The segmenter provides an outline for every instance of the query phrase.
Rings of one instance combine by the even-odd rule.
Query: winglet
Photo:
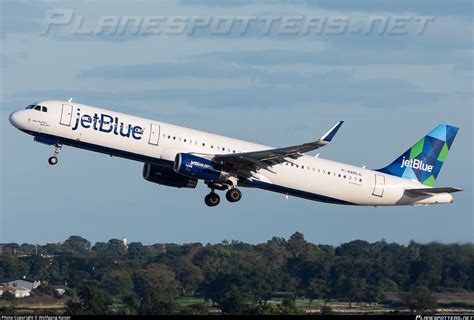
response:
[[[344,122],[345,121],[340,121],[335,125],[325,134],[320,138],[320,140],[328,143],[331,142],[331,141],[337,132]]]

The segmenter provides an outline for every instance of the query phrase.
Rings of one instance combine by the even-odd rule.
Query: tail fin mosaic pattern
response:
[[[428,186],[433,186],[454,140],[459,128],[444,124],[440,124],[424,137],[417,142],[414,146],[409,149],[388,166],[377,171],[408,179],[414,179]]]

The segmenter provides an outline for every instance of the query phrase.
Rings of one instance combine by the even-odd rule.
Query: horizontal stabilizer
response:
[[[427,188],[409,189],[405,189],[405,193],[415,196],[420,196],[436,194],[443,193],[452,193],[462,191],[464,190],[452,187],[441,187],[439,188]]]

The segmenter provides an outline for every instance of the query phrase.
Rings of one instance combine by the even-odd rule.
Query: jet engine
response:
[[[228,180],[229,174],[222,169],[222,165],[208,159],[191,154],[187,153],[178,153],[175,158],[174,167],[174,171],[179,174],[191,177],[208,181],[219,182],[224,182]]]
[[[184,176],[173,171],[173,169],[168,167],[147,163],[145,163],[143,169],[143,178],[148,181],[159,184],[172,187],[183,188],[195,188],[198,180],[195,178]]]

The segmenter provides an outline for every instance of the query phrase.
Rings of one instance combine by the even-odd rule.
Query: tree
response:
[[[408,307],[413,311],[420,311],[418,312],[427,311],[433,311],[436,309],[437,305],[436,301],[432,295],[430,290],[425,287],[415,287],[408,293],[403,296],[403,300]]]
[[[338,281],[336,286],[337,288],[336,294],[349,300],[349,307],[351,309],[353,301],[360,301],[363,299],[366,292],[367,286],[365,279],[359,278],[347,278],[343,277]]]
[[[140,314],[147,315],[171,315],[177,313],[178,306],[176,300],[174,296],[168,294],[159,288],[153,288],[146,291],[139,309]]]
[[[78,253],[90,251],[91,247],[91,243],[87,240],[79,236],[75,235],[72,235],[74,236],[71,236],[64,242],[63,247],[74,252],[78,252]]]
[[[78,300],[72,300],[66,304],[66,312],[70,314],[96,315],[105,314],[109,313],[109,308],[112,303],[112,299],[110,295],[104,290],[97,286],[92,284],[83,283],[78,289],[77,296],[78,294]]]
[[[231,292],[227,293],[222,297],[221,296],[219,305],[223,312],[229,314],[238,315],[242,315],[249,314],[255,307],[251,299],[248,295],[240,293],[236,291]]]
[[[307,286],[306,297],[310,299],[310,304],[316,299],[325,299],[330,291],[330,290],[326,281],[322,279],[316,279],[316,278],[311,280],[308,287]]]
[[[307,244],[308,244],[305,240],[303,234],[299,232],[295,232],[290,238],[287,243],[287,248],[295,258],[297,258],[301,255],[305,254],[307,251]]]
[[[181,283],[182,291],[183,295],[192,295],[196,290],[198,286],[204,279],[203,275],[200,268],[187,259],[183,257],[177,259],[175,267],[176,271],[177,280]]]
[[[142,245],[142,243],[138,242],[133,242],[129,244],[128,249],[128,255],[130,259],[136,260],[143,259],[149,256],[151,252],[149,247],[147,246]]]
[[[142,300],[139,310],[141,314],[172,314],[176,313],[176,300],[179,286],[175,278],[175,273],[163,264],[151,264],[147,269],[140,270],[136,273],[134,281],[135,285],[135,291]]]
[[[103,271],[103,275],[101,279],[101,283],[103,287],[107,289],[108,292],[114,296],[123,297],[131,295],[133,292],[133,281],[131,276],[128,271],[124,270],[119,270],[107,269]]]

